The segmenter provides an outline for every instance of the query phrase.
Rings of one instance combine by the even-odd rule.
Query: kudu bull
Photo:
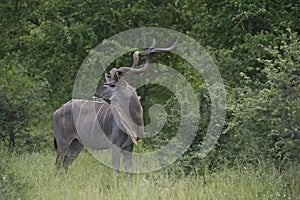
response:
[[[117,177],[119,174],[121,152],[123,155],[124,168],[126,172],[130,172],[132,163],[132,153],[134,144],[137,144],[138,138],[142,136],[144,131],[143,115],[143,111],[140,100],[136,93],[134,88],[121,78],[126,73],[141,73],[148,69],[153,53],[157,53],[170,52],[177,46],[178,38],[175,43],[168,48],[154,48],[154,40],[151,47],[147,50],[143,52],[136,51],[133,55],[133,63],[131,67],[122,67],[118,69],[114,68],[110,71],[110,74],[105,74],[106,82],[103,87],[97,90],[94,95],[94,99],[102,98],[102,101],[81,100],[77,99],[71,100],[55,111],[53,115],[54,143],[57,152],[57,156],[55,165],[58,169],[62,167],[67,171],[69,165],[73,162],[84,147],[95,150],[112,149],[112,165],[114,169],[114,173]],[[145,64],[142,68],[136,68],[139,61],[139,56],[147,56]],[[97,125],[100,126],[101,131],[95,128]],[[124,101],[129,103],[124,105]]]

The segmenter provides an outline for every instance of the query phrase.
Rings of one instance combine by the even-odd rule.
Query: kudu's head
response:
[[[109,103],[111,102],[111,98],[113,91],[115,87],[113,86],[107,85],[102,86],[101,88],[97,89],[95,94],[94,94],[92,98],[97,101],[105,101]]]
[[[151,61],[152,57],[154,53],[167,53],[173,50],[177,45],[179,38],[177,38],[177,39],[174,43],[174,44],[167,48],[154,48],[155,42],[154,38],[151,47],[147,50],[142,52],[138,51],[134,52],[133,57],[133,62],[131,66],[132,67],[120,67],[119,69],[115,68],[111,69],[110,73],[105,73],[105,76],[106,82],[101,88],[97,90],[93,97],[93,99],[102,99],[108,102],[110,102],[112,94],[117,84],[120,85],[119,89],[123,89],[125,91],[121,92],[120,91],[120,95],[116,95],[119,96],[121,95],[121,93],[126,92],[126,88],[129,90],[127,94],[132,94],[132,93],[134,89],[124,80],[121,81],[122,76],[127,73],[138,74],[143,72],[147,70]],[[139,56],[147,56],[146,61],[143,67],[139,68],[135,68],[138,66],[139,60]]]

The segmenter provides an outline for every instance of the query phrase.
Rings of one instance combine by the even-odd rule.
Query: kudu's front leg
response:
[[[125,172],[127,173],[127,180],[129,181],[131,177],[132,167],[132,152],[128,151],[124,150],[126,151],[123,151],[123,160]]]
[[[114,172],[115,178],[118,178],[119,176],[120,163],[121,149],[118,147],[114,145],[113,144],[112,151],[112,164]]]

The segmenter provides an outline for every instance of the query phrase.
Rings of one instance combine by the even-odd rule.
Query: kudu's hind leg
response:
[[[55,165],[57,170],[59,170],[63,165],[62,166],[64,155],[61,153],[63,152],[59,152],[58,151],[56,160]]]
[[[63,162],[63,166],[66,172],[67,172],[68,168],[73,162],[77,157],[83,148],[83,145],[76,139],[74,139],[69,146],[67,152],[64,156]]]
[[[63,166],[63,162],[65,154],[67,150],[66,142],[61,141],[54,138],[56,151],[57,151],[57,156],[56,160],[55,165],[57,169],[58,170],[62,168]]]

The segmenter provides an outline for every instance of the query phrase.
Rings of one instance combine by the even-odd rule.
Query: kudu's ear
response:
[[[111,83],[113,81],[111,75],[106,73],[105,72],[105,77],[106,83]]]
[[[118,82],[118,81],[120,77],[117,73],[119,71],[115,68],[113,68],[111,69],[109,74],[107,73],[105,73],[105,79],[107,84],[110,84]]]
[[[115,73],[115,78],[116,82],[118,82],[123,74],[121,72],[117,71]]]

